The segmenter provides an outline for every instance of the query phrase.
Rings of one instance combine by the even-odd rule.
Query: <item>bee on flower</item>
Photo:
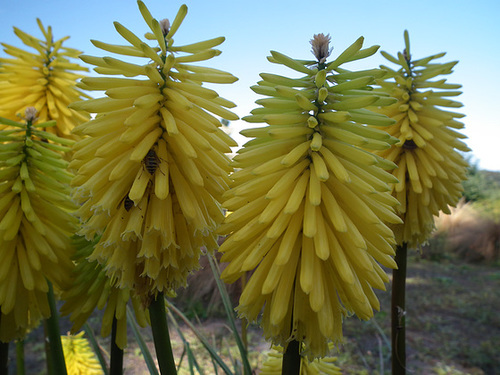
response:
[[[138,5],[149,31],[143,40],[117,21],[113,24],[125,42],[125,46],[91,40],[96,47],[124,58],[81,55],[83,61],[94,66],[100,76],[83,78],[79,87],[88,91],[104,91],[104,97],[73,103],[71,109],[96,113],[96,118],[74,128],[74,133],[84,138],[73,147],[74,156],[70,166],[78,172],[72,182],[74,189],[73,197],[81,205],[77,213],[82,223],[80,234],[90,241],[98,235],[99,239],[88,260],[102,263],[107,274],[119,288],[130,288],[136,294],[143,297],[146,307],[150,298],[160,292],[168,293],[185,284],[187,275],[199,267],[198,260],[203,247],[213,252],[218,246],[215,231],[224,218],[220,202],[230,182],[228,175],[232,170],[226,155],[236,143],[220,129],[222,123],[216,116],[232,121],[239,118],[228,109],[235,106],[232,102],[219,96],[215,90],[206,87],[204,83],[233,83],[237,78],[229,73],[195,64],[220,55],[220,50],[214,48],[225,40],[221,37],[186,45],[176,45],[173,38],[187,13],[187,7],[183,4],[172,22],[155,20],[141,0]],[[143,58],[144,64],[125,61],[128,56]]]

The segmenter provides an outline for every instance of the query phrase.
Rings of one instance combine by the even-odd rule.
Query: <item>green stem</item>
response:
[[[292,340],[288,345],[285,352],[284,351],[282,366],[282,371],[281,375],[299,375],[300,373],[301,360],[300,349],[300,344],[297,340]]]
[[[391,309],[391,322],[392,370],[393,375],[406,375],[406,350],[405,327],[405,293],[406,281],[407,259],[407,243],[403,243],[401,246],[397,246],[395,260],[399,269],[393,270]]]
[[[44,344],[46,359],[47,374],[50,375],[55,375],[54,371],[52,367],[52,356],[49,341],[46,339]],[[44,337],[47,338],[48,334],[47,322],[45,319],[44,324]]]
[[[159,293],[149,306],[151,325],[157,358],[160,370],[160,374],[165,375],[174,375],[177,373],[171,345],[165,310],[165,302],[163,293]]]
[[[8,361],[9,355],[8,357],[9,351],[9,342],[1,342],[0,340],[0,374],[8,374]]]
[[[25,373],[25,364],[24,357],[25,359],[24,352],[24,340],[18,340],[16,343],[16,357],[17,375],[24,375]]]
[[[116,317],[113,317],[112,328],[111,348],[110,361],[110,368],[109,375],[123,375],[123,350],[116,344],[117,326],[117,321]]]
[[[54,374],[63,375],[67,375],[67,371],[66,367],[61,338],[59,323],[59,317],[56,305],[52,284],[48,281],[49,288],[48,295],[48,299],[51,315],[46,321],[47,336],[48,342],[48,349],[49,353],[47,357],[51,364],[50,367]]]

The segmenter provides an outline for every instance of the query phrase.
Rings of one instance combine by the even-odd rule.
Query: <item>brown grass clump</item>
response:
[[[223,306],[216,282],[206,255],[200,257],[200,269],[187,277],[187,287],[177,290],[177,296],[174,301],[175,304],[186,312],[191,312],[198,315],[199,318],[203,318],[207,315],[224,315]],[[225,285],[234,306],[236,306],[241,292],[241,282]],[[221,254],[217,252],[214,254],[221,270],[225,269],[226,263],[219,263]]]
[[[491,262],[495,262],[499,260],[500,248],[500,223],[477,209],[469,202],[462,200],[455,208],[451,208],[451,215],[446,215],[441,213],[436,219],[436,230],[434,238],[444,239],[445,250],[454,254],[470,262],[478,262],[482,261]]]

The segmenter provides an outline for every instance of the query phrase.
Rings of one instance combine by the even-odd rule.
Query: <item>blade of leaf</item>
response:
[[[188,366],[192,374],[195,367],[200,375],[204,375],[203,371],[200,367],[192,350],[191,349],[190,344],[186,339],[175,318],[171,313],[170,310],[167,314],[173,324],[174,328],[183,342],[184,349],[183,350],[183,356],[186,355],[188,359]],[[181,363],[180,362],[177,371],[179,371],[181,367]],[[168,305],[170,308],[170,303]]]
[[[211,346],[206,338],[191,322],[180,310],[176,308],[173,304],[169,303],[169,312],[172,311],[181,318],[184,322],[193,332],[204,346],[211,356],[224,371],[226,375],[233,375],[231,371],[221,358],[217,353],[215,349]]]
[[[128,319],[127,320],[131,327],[136,340],[139,346],[143,356],[146,364],[151,375],[159,375],[156,365],[150,352],[140,332],[134,316],[131,310],[127,304],[127,315]]]
[[[212,364],[214,369],[215,374],[213,375],[218,375],[218,367],[217,367],[215,362],[213,358],[211,357]],[[212,339],[214,347],[216,346],[215,339],[215,337],[212,333]]]
[[[188,360],[188,364],[190,372],[191,375],[195,375],[194,370],[194,361],[193,354],[190,348],[190,346],[188,342],[185,343],[187,355]]]
[[[183,351],[180,357],[178,366],[177,367],[177,372],[179,372],[182,365],[183,360],[186,355],[187,355],[185,346],[184,345]]]
[[[238,332],[235,321],[234,312],[227,290],[224,284],[220,278],[221,273],[217,263],[214,259],[212,255],[207,254],[208,259],[218,287],[228,319],[231,329],[233,333],[240,353],[245,375],[252,375],[252,370],[248,358],[247,351],[243,342]]]

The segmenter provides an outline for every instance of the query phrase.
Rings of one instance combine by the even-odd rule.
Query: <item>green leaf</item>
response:
[[[218,354],[213,346],[211,346],[207,339],[193,324],[182,312],[173,305],[169,303],[169,317],[173,318],[173,313],[172,315],[170,311],[172,311],[181,318],[184,322],[192,331],[197,337],[205,348],[206,348],[210,355],[217,364],[222,368],[226,375],[233,375],[231,371]],[[172,320],[175,322],[175,319]]]
[[[126,310],[127,308],[127,320],[129,324],[132,329],[134,336],[140,348],[146,364],[151,375],[159,375],[158,371],[155,364],[152,356],[139,330],[137,323],[136,323],[134,315],[127,304]]]
[[[252,375],[252,370],[250,364],[248,360],[248,353],[238,332],[235,321],[234,312],[227,290],[224,284],[220,278],[221,273],[218,265],[212,255],[207,254],[208,259],[218,287],[222,300],[228,319],[228,321],[236,341],[241,357],[244,369],[244,375]]]

